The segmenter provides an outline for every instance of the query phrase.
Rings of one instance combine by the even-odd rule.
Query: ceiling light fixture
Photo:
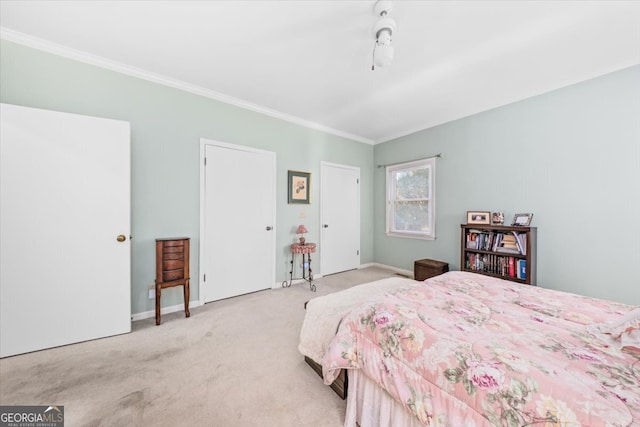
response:
[[[375,66],[383,67],[391,65],[394,54],[394,49],[391,43],[392,39],[392,35],[395,30],[396,26],[395,20],[387,16],[394,6],[390,0],[378,0],[374,6],[374,15],[380,18],[375,23],[373,27],[373,33],[376,40],[374,45],[373,56],[372,71],[375,70]]]

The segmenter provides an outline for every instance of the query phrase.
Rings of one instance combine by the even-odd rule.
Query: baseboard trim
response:
[[[383,264],[377,263],[370,263],[368,264],[362,265],[360,268],[372,267],[373,266],[380,268],[386,269],[394,272],[397,274],[413,279],[414,277],[414,272],[409,270],[402,269],[395,267]]]
[[[413,279],[414,277],[414,272],[383,264],[377,263],[365,263],[367,264],[362,264],[357,268],[358,270],[367,268],[372,267],[376,267],[392,271],[397,274]],[[305,279],[297,279],[293,278],[291,285],[296,285],[308,283]],[[271,289],[279,289],[283,287],[281,282],[277,282]],[[322,275],[314,275],[314,281],[319,279],[323,277]]]
[[[131,316],[131,320],[134,321],[142,320],[155,317],[155,309],[153,310],[136,313]],[[163,315],[180,311],[184,312],[184,303],[166,307],[161,308],[161,315]],[[203,305],[197,300],[189,302],[189,309]]]
[[[362,269],[370,267],[376,267],[386,269],[394,272],[397,274],[411,278],[415,277],[413,271],[406,270],[384,264],[376,263],[368,263],[366,264],[361,264],[357,269]],[[155,317],[155,310],[156,309],[132,314],[131,319],[133,321],[142,320]],[[180,311],[184,311],[184,303],[161,308],[161,315],[172,313]],[[189,306],[191,308],[197,307],[203,305],[202,301],[196,300],[190,301]],[[301,279],[293,279],[291,285],[308,284],[307,280]],[[272,289],[282,289],[282,282],[279,282],[273,285]],[[321,279],[323,275],[314,275],[314,281]]]

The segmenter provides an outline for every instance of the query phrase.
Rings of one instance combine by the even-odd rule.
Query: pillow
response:
[[[618,319],[611,322],[610,331],[611,335],[615,338],[619,338],[622,334],[631,330],[640,328],[640,307],[636,307]]]
[[[610,335],[614,339],[621,342],[621,349],[624,349],[640,351],[640,307],[636,307],[621,317],[611,321],[600,324],[598,328],[600,332]]]
[[[635,328],[624,332],[621,336],[622,349],[626,350],[630,350],[640,352],[640,328]]]

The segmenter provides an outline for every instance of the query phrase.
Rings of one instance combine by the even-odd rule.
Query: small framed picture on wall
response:
[[[307,172],[303,172],[288,170],[288,204],[310,204],[310,182],[311,174]]]

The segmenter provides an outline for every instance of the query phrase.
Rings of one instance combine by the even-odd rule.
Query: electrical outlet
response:
[[[149,284],[148,294],[148,298],[150,299],[154,299],[155,297],[155,286],[156,285],[152,284],[150,286]]]

